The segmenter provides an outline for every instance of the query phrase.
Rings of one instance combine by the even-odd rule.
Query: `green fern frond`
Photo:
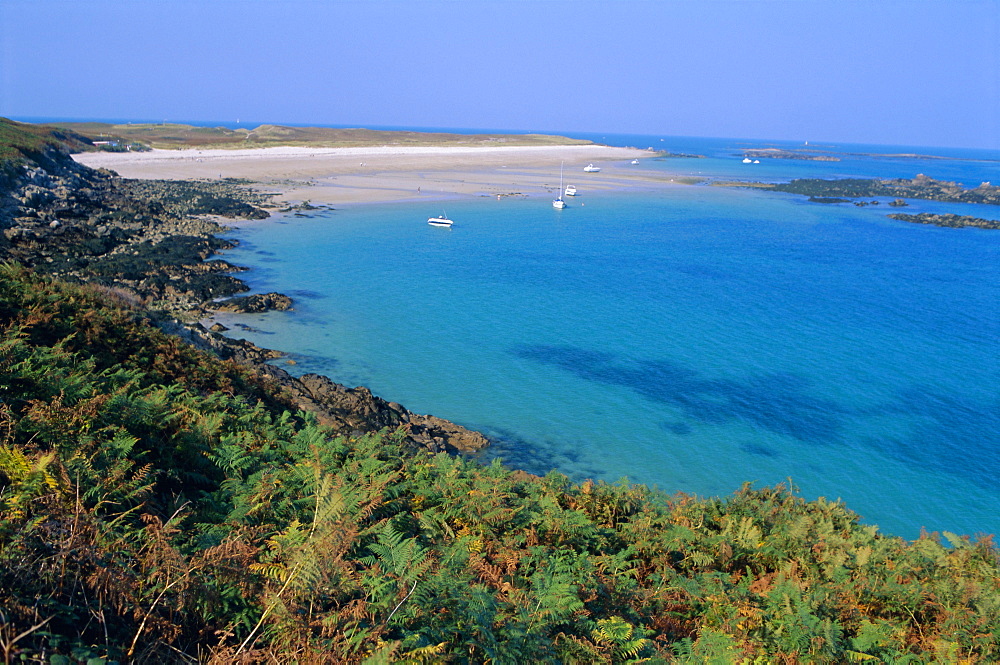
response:
[[[598,620],[598,628],[592,631],[592,635],[595,640],[617,644],[631,639],[633,632],[633,626],[619,617],[615,616],[608,619],[602,619]]]
[[[249,565],[248,569],[252,572],[261,574],[270,579],[279,582],[285,582],[288,575],[288,571],[287,567],[279,563],[254,563]]]
[[[28,458],[21,450],[4,445],[0,445],[0,472],[12,483],[19,483],[26,479],[31,473],[31,465]]]
[[[411,663],[434,663],[441,662],[441,658],[446,652],[447,642],[415,648],[399,656],[400,662]]]

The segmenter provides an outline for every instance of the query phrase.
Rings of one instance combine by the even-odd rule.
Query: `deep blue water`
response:
[[[555,468],[575,478],[633,481],[700,495],[728,495],[747,480],[765,486],[791,480],[805,497],[841,498],[866,521],[897,535],[914,538],[922,528],[972,534],[1000,532],[1000,231],[944,229],[889,220],[886,206],[822,205],[791,195],[696,185],[590,193],[582,173],[574,180],[582,194],[564,211],[553,210],[545,194],[521,199],[459,198],[445,202],[453,229],[429,228],[425,218],[441,211],[439,202],[353,206],[312,218],[287,218],[249,226],[232,234],[242,242],[226,259],[253,269],[241,275],[257,291],[279,290],[296,298],[296,311],[232,319],[255,330],[231,333],[292,354],[295,373],[320,372],[349,385],[365,385],[386,399],[484,431],[497,439],[489,453],[536,474]],[[785,180],[795,177],[912,177],[918,173],[968,184],[1000,179],[1000,164],[983,152],[862,146],[809,146],[842,154],[841,162],[770,160],[744,166],[737,156],[742,147],[793,147],[725,139],[587,136],[604,142],[708,155],[705,159],[647,159],[643,167],[714,178]],[[1000,219],[998,208],[916,201],[906,212],[947,211]],[[943,156],[947,159],[864,156],[875,151]]]

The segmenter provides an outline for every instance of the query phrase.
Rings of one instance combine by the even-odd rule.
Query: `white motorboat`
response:
[[[635,160],[632,160],[631,164],[635,165],[639,164],[639,160],[637,159],[633,159]]]
[[[742,161],[742,163],[747,164],[752,163],[752,161],[749,157],[745,157]]]
[[[567,196],[576,196],[577,192],[577,190],[575,186],[571,185],[565,188],[564,193]]]
[[[592,163],[588,164],[583,170],[586,172],[598,172],[602,169],[601,168],[596,166]]]
[[[552,202],[553,207],[557,209],[562,209],[566,207],[566,202],[562,199],[563,187],[563,163],[561,163],[560,172],[560,184],[559,193],[555,199]]]
[[[427,223],[433,226],[444,227],[451,227],[453,223],[453,220],[448,219],[446,213],[443,212],[441,216],[437,217],[432,217],[428,218]]]

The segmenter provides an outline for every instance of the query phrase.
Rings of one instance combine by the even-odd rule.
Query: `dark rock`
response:
[[[764,148],[762,149],[747,149],[742,154],[743,158],[756,159],[781,159],[800,160],[823,161],[840,161],[840,158],[833,155],[816,152],[803,149],[791,150],[775,148]]]
[[[779,191],[821,197],[850,197],[854,198],[889,197],[900,199],[920,199],[950,202],[973,203],[1000,205],[1000,187],[993,186],[989,183],[983,183],[974,188],[966,188],[957,183],[935,180],[922,173],[911,179],[837,179],[833,180],[815,179],[797,179],[787,183],[771,185],[770,188]]]
[[[815,203],[831,204],[842,203],[848,203],[852,201],[849,199],[833,197],[821,197],[811,196],[808,200]]]
[[[943,227],[958,228],[969,227],[987,229],[1000,229],[1000,221],[953,214],[920,213],[916,214],[894,213],[887,216],[893,219],[914,223],[929,224]]]
[[[258,313],[273,310],[285,311],[292,308],[293,300],[284,294],[272,293],[235,297],[215,305],[216,309],[220,311],[247,313]]]

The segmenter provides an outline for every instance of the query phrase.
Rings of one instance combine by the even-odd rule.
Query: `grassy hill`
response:
[[[40,161],[46,159],[46,153],[53,151],[67,152],[73,150],[94,149],[90,139],[69,128],[53,128],[25,123],[21,123],[0,117],[0,166],[27,161]]]
[[[87,136],[92,141],[115,141],[123,144],[134,143],[150,147],[168,149],[200,147],[205,148],[253,148],[279,146],[352,147],[378,145],[421,145],[440,146],[507,145],[517,146],[590,144],[592,142],[551,135],[528,134],[524,135],[485,134],[472,135],[426,132],[374,130],[358,128],[295,127],[275,125],[262,125],[254,129],[215,127],[204,127],[170,123],[142,124],[138,123],[114,124],[92,122],[88,123],[52,123],[45,127]]]
[[[67,168],[74,168],[69,157],[71,151],[91,150],[95,148],[88,138],[68,128],[52,128],[0,118],[0,195],[1,197],[17,177],[21,167],[28,164],[42,166],[52,171],[61,171]]]

